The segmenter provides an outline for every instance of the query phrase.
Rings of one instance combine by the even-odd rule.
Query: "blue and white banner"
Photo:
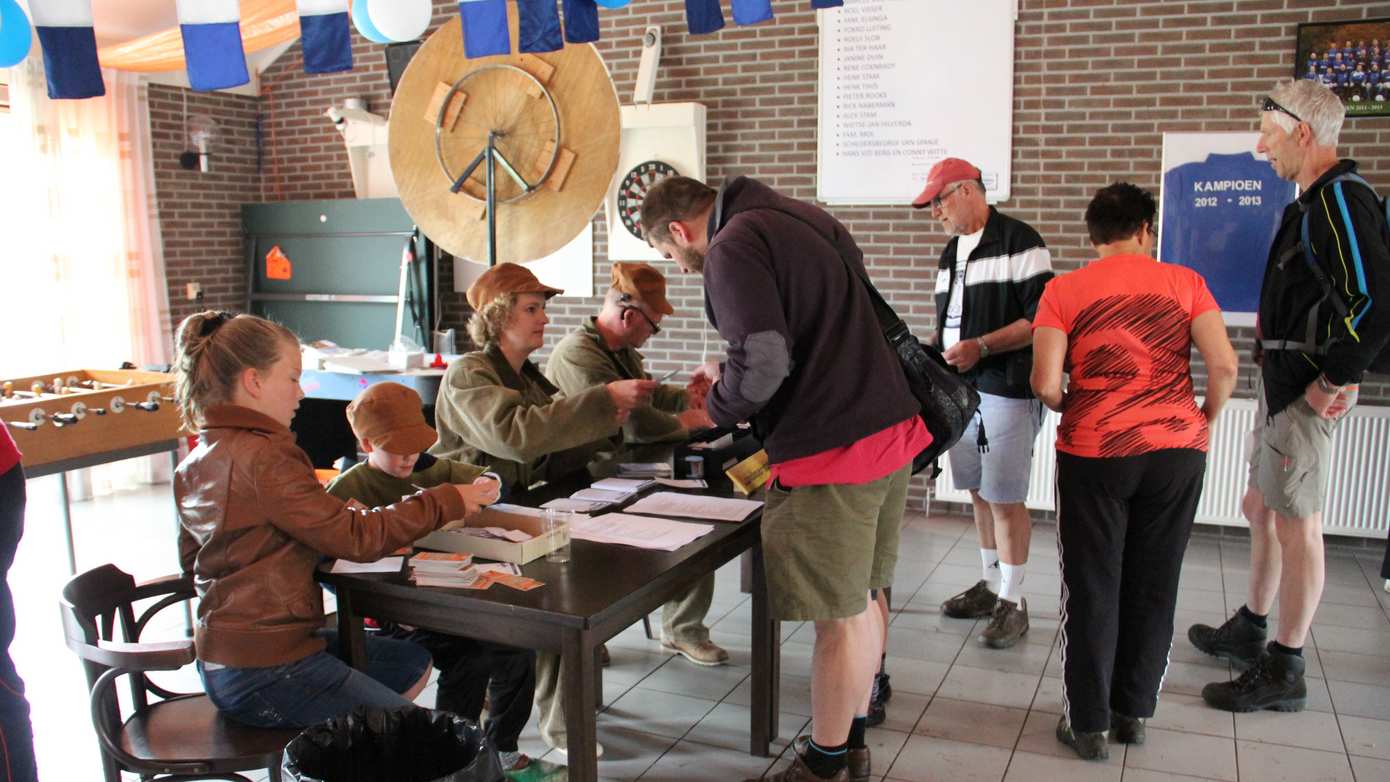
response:
[[[590,43],[599,40],[598,12],[595,0],[563,0],[565,32],[566,40],[571,43]]]
[[[350,31],[349,0],[296,0],[300,24],[304,64],[304,72],[309,73],[327,73],[351,70],[353,65]]]
[[[720,6],[719,0],[685,0],[688,29],[689,34],[705,34],[712,33],[721,29],[726,25]]]
[[[735,23],[739,25],[751,25],[773,19],[771,0],[732,0],[732,12]]]
[[[1160,261],[1187,266],[1202,275],[1229,325],[1253,325],[1270,246],[1281,220],[1284,208],[1296,197],[1296,184],[1281,179],[1266,160],[1252,153],[1259,136],[1253,133],[1165,133],[1163,143],[1163,178],[1158,255]]]
[[[518,0],[519,26],[518,47],[520,51],[532,53],[556,51],[564,47],[560,18],[555,0]]]
[[[508,26],[508,13],[505,0],[460,0],[459,5],[466,58],[473,58],[504,54],[509,54],[511,50]]]
[[[183,40],[185,60],[191,87],[195,90],[206,91],[236,87],[249,82],[239,23],[239,0],[177,0],[177,11]]]
[[[47,81],[48,95],[51,99],[81,99],[105,95],[105,90],[97,53],[90,0],[33,0],[30,11],[42,47]]]
[[[818,9],[842,7],[844,3],[843,0],[812,0],[811,4],[813,9]]]

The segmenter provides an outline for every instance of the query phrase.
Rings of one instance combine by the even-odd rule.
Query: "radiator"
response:
[[[1336,427],[1332,447],[1332,460],[1324,516],[1325,531],[1332,534],[1384,539],[1390,531],[1390,407],[1358,407]],[[1246,441],[1254,422],[1257,407],[1253,399],[1232,399],[1219,418],[1212,435],[1203,491],[1195,521],[1217,525],[1244,526],[1246,522],[1240,514],[1240,502],[1247,484]],[[1027,507],[1040,510],[1054,510],[1055,439],[1059,415],[1048,410],[1035,448]],[[943,470],[935,485],[935,499],[969,504],[968,492],[953,489],[948,460],[942,459]]]

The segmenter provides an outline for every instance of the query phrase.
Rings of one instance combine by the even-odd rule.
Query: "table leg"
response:
[[[596,750],[596,709],[597,697],[594,688],[598,680],[596,673],[596,646],[588,630],[566,628],[562,630],[561,645],[561,662],[565,689],[561,696],[564,700],[568,738],[568,779],[572,782],[596,782],[598,778]]]
[[[66,476],[66,471],[62,471],[58,473],[61,490],[61,499],[67,555],[70,575],[76,575],[75,550],[70,505],[70,496]]]
[[[339,642],[339,653],[343,660],[357,670],[366,670],[365,648],[365,633],[361,616],[357,615],[352,606],[351,591],[340,587],[336,593]]]
[[[767,758],[771,741],[777,737],[780,676],[780,633],[779,622],[770,616],[762,547],[758,545],[752,549],[752,682],[750,717],[750,754]]]

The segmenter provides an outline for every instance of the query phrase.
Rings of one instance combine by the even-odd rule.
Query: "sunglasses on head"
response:
[[[1275,111],[1283,113],[1293,118],[1297,122],[1305,122],[1295,113],[1279,103],[1269,96],[1265,96],[1262,106],[1262,111]]]

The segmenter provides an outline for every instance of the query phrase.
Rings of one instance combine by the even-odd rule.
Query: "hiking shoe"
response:
[[[1029,626],[1026,598],[1020,598],[1019,603],[1001,599],[997,600],[990,623],[978,637],[978,641],[989,648],[1002,649],[1012,647],[1027,633]]]
[[[1116,741],[1123,744],[1141,745],[1145,743],[1146,737],[1145,721],[1141,718],[1129,717],[1112,711],[1111,718],[1110,736]]]
[[[1069,746],[1084,760],[1106,760],[1109,756],[1108,748],[1104,731],[1094,732],[1074,732],[1065,717],[1060,717],[1056,730],[1056,736],[1058,741]]]
[[[1288,712],[1296,712],[1304,709],[1308,700],[1304,676],[1306,661],[1300,656],[1275,652],[1272,641],[1265,653],[1235,681],[1207,684],[1202,691],[1202,698],[1209,705],[1220,710],[1234,712],[1249,712],[1264,709]]]
[[[1194,646],[1205,653],[1227,660],[1241,669],[1249,668],[1263,653],[1268,630],[1250,621],[1240,609],[1235,614],[1217,629],[1203,624],[1195,624],[1188,629],[1188,638]]]
[[[990,590],[986,581],[982,579],[970,588],[950,598],[941,604],[941,610],[946,616],[954,618],[982,618],[991,616],[998,598],[997,594]]]
[[[669,639],[662,639],[663,648],[676,652],[691,662],[703,666],[710,667],[722,665],[728,661],[729,657],[728,652],[708,639],[697,642],[692,642]]]
[[[793,762],[789,767],[763,778],[767,782],[850,782],[848,767],[842,768],[834,775],[826,780],[818,776],[805,764],[800,751],[794,751]],[[809,740],[809,737],[802,737],[797,741]],[[745,782],[762,782],[759,780],[745,780]]]
[[[885,673],[880,673],[875,674],[874,685],[875,691],[874,698],[885,703],[892,698],[891,676]]]
[[[848,749],[846,753],[846,770],[849,782],[868,782],[871,777],[871,766],[870,751],[868,747],[854,749]],[[802,735],[793,741],[793,748],[798,758],[804,755],[810,738],[808,735]]]

